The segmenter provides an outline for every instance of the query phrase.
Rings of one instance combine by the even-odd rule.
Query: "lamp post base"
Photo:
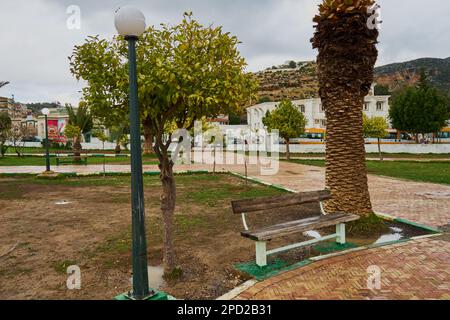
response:
[[[152,291],[149,296],[139,300],[144,301],[160,301],[173,300],[173,298],[167,294],[163,292],[157,291]],[[132,296],[131,291],[127,293],[121,294],[115,297],[114,300],[121,301],[127,301],[138,300],[133,297]]]
[[[45,171],[37,176],[37,178],[42,179],[55,179],[60,177],[60,174],[52,171]]]

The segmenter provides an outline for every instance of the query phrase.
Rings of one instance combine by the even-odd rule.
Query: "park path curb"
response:
[[[216,299],[217,300],[227,301],[230,300],[234,299],[236,297],[246,290],[254,286],[254,285],[259,282],[256,280],[249,280],[247,281],[241,285],[233,289],[229,292]]]

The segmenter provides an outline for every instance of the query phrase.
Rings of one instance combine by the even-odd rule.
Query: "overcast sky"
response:
[[[67,57],[71,54],[74,45],[82,43],[86,36],[99,34],[103,37],[112,37],[115,33],[114,22],[114,12],[119,6],[130,5],[143,9],[148,24],[178,23],[184,11],[193,11],[195,17],[205,24],[223,25],[224,29],[238,36],[241,41],[240,50],[247,61],[249,71],[256,71],[291,60],[313,60],[316,54],[309,41],[313,33],[312,18],[316,12],[319,0],[140,0],[130,1],[108,0],[0,0],[0,81],[11,81],[10,85],[0,89],[0,96],[10,97],[14,94],[17,102],[35,102],[54,101],[76,104],[80,97],[79,91],[82,85],[70,75]],[[450,56],[450,0],[379,0],[383,22],[379,47],[380,53],[378,65],[409,60],[424,57],[434,57],[445,58]],[[69,15],[66,8],[75,4],[81,9],[81,29],[68,30],[66,23]]]

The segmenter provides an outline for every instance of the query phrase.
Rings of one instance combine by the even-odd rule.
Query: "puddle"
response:
[[[71,203],[72,202],[67,201],[63,200],[65,201],[61,201],[55,202],[55,205],[67,205]]]
[[[396,241],[398,241],[404,238],[402,234],[400,233],[393,233],[395,234],[390,234],[381,236],[374,244],[381,244]]]
[[[399,227],[395,226],[389,226],[390,232],[386,234],[381,235],[379,238],[375,239],[369,240],[369,243],[365,243],[365,245],[368,244],[381,244],[396,241],[398,241],[406,238],[405,234],[405,230]],[[322,236],[318,231],[312,230],[314,231],[308,231],[303,233],[304,236],[314,239],[318,239],[322,237]],[[360,243],[359,239],[353,239],[349,237],[348,238],[348,242],[353,242]]]
[[[314,231],[308,231],[303,233],[304,236],[310,237],[314,239],[318,239],[322,237],[320,233],[316,231],[312,230]]]
[[[161,266],[149,266],[148,269],[149,283],[149,287],[152,289],[156,289],[156,290],[160,289],[164,286],[166,285],[166,284],[163,278],[164,272],[164,268]],[[132,278],[130,278],[130,282],[132,285]]]
[[[391,231],[391,233],[384,235],[383,235],[373,244],[381,244],[390,242],[397,241],[401,240],[405,238],[404,234],[404,230],[398,227],[389,227]]]

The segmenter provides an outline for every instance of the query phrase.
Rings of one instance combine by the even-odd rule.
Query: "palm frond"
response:
[[[9,84],[11,82],[5,81],[0,81],[0,88]]]

